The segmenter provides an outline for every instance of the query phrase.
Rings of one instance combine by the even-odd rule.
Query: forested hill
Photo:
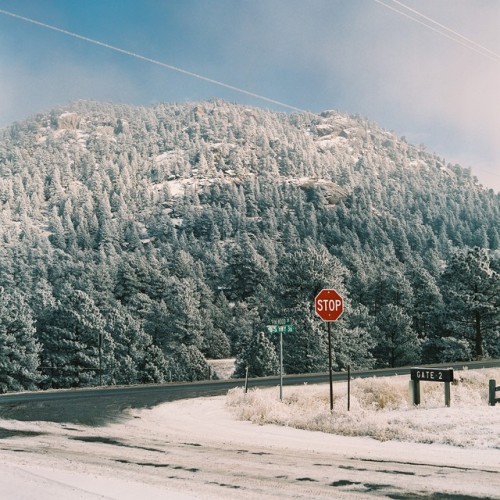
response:
[[[313,298],[322,287],[333,287],[345,296],[345,313],[334,326],[335,369],[401,365],[500,356],[499,311],[500,196],[480,186],[470,172],[418,147],[364,119],[330,111],[317,115],[277,113],[218,101],[137,107],[89,102],[75,103],[0,130],[0,390],[92,385],[100,382],[107,384],[202,379],[208,377],[207,359],[237,356],[237,376],[248,366],[250,375],[270,374],[277,370],[276,337],[265,329],[277,318],[291,318],[296,332],[285,335],[284,364],[287,373],[326,370],[325,324],[313,314]]]

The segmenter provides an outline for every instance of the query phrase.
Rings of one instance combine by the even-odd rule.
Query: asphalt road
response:
[[[243,378],[218,381],[211,380],[188,383],[174,383],[120,387],[110,386],[91,388],[0,394],[0,418],[12,419],[24,421],[40,421],[63,422],[98,426],[119,420],[127,408],[146,408],[170,401],[225,394],[229,389],[245,385]],[[284,386],[291,385],[326,383],[329,379],[328,372],[318,374],[294,375],[284,375],[283,380]],[[377,377],[410,374],[410,367],[400,367],[375,370],[352,372],[351,377],[356,378]],[[499,359],[464,363],[466,362],[437,365],[418,365],[455,369],[453,370],[487,368],[500,366]],[[249,379],[247,387],[279,386],[279,376]],[[334,381],[347,380],[347,372],[336,372],[332,376]]]

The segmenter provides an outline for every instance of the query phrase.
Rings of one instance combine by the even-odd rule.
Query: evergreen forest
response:
[[[453,164],[362,117],[327,111],[320,114],[287,114],[217,100],[197,103],[162,104],[144,107],[81,101],[38,115],[0,130],[0,391],[201,380],[209,377],[208,359],[236,358],[235,375],[263,376],[278,373],[278,337],[266,328],[278,318],[290,318],[296,331],[284,335],[284,368],[286,373],[322,372],[328,369],[326,324],[314,314],[314,297],[323,288],[335,288],[344,298],[344,314],[332,326],[335,370],[388,367],[500,357],[500,195],[480,185],[469,169]]]

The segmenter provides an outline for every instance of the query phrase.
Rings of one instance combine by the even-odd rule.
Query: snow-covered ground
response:
[[[234,390],[227,396],[179,401],[163,404],[152,409],[130,411],[120,422],[97,428],[65,424],[0,420],[0,498],[54,500],[58,499],[213,498],[413,498],[500,498],[500,404],[492,408],[486,404],[488,378],[500,379],[499,369],[455,373],[463,381],[452,389],[452,403],[450,409],[443,406],[441,384],[423,384],[421,408],[412,408],[404,400],[409,376],[383,379],[354,380],[351,413],[345,410],[345,383],[335,384],[335,405],[333,417],[329,412],[328,385],[284,387],[284,403],[279,402],[277,388],[251,391],[245,396],[241,390]],[[326,425],[326,430],[344,435],[293,428],[289,425],[316,429]],[[290,425],[263,424],[269,420]]]

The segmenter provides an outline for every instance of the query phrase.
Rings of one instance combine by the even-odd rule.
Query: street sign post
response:
[[[283,398],[283,333],[293,333],[295,330],[295,326],[291,324],[291,318],[275,318],[273,321],[274,324],[268,325],[266,327],[269,333],[280,333],[280,402]]]
[[[315,296],[315,312],[322,320],[327,322],[328,334],[328,345],[329,367],[330,391],[330,410],[333,411],[333,387],[332,364],[331,326],[330,325],[332,321],[336,321],[343,313],[344,309],[342,296],[334,289],[323,289]]]

